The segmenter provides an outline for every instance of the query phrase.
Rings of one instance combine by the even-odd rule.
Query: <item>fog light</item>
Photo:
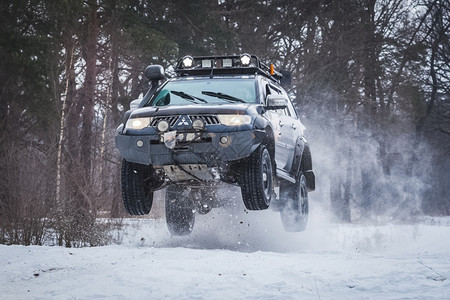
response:
[[[169,124],[166,120],[162,120],[158,122],[157,127],[158,131],[163,132],[167,131],[169,128]]]
[[[138,147],[142,147],[144,143],[143,142],[142,140],[138,140],[136,143],[136,144]]]
[[[227,136],[223,136],[220,138],[220,142],[223,144],[227,144],[229,140]]]
[[[203,130],[205,127],[205,122],[201,119],[195,119],[192,123],[192,127],[196,130]]]
[[[196,137],[195,133],[187,133],[186,136],[186,141],[191,142],[189,141],[193,141]]]

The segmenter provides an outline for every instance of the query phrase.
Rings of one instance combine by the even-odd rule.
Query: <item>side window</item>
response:
[[[281,95],[282,94],[281,90],[272,85],[268,85],[271,94],[277,94]]]
[[[277,88],[271,85],[267,85],[267,89],[269,90],[269,94],[276,95],[282,95],[282,91]],[[282,115],[287,115],[287,113],[286,109],[277,109],[276,112],[277,114]]]
[[[288,110],[288,114],[292,117],[296,119],[298,119],[298,116],[294,107],[291,101],[289,99],[287,109]]]
[[[267,86],[266,84],[265,89],[265,95],[264,95],[266,99],[267,97],[267,95],[271,94],[271,92],[268,84]]]
[[[298,116],[294,107],[288,95],[284,89],[280,89],[280,94],[284,96],[288,101],[288,104],[285,110],[285,114],[291,117],[298,119]]]

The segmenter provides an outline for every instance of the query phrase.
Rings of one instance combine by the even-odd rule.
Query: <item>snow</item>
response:
[[[190,237],[170,237],[164,220],[140,219],[127,219],[123,230],[117,233],[121,244],[101,247],[71,249],[53,246],[0,246],[0,283],[2,287],[1,299],[450,299],[450,218],[424,218],[412,224],[396,224],[392,223],[376,224],[342,224],[330,222],[321,209],[313,206],[307,230],[302,233],[286,233],[282,228],[278,213],[270,211],[258,212],[245,212],[238,207],[234,210],[214,209],[211,213],[197,218],[194,231]]]

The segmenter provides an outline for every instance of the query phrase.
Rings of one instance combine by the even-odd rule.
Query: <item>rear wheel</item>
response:
[[[153,201],[153,190],[151,189],[152,183],[151,181],[153,177],[153,167],[135,163],[134,163],[123,160],[122,163],[121,177],[122,195],[124,206],[127,212],[132,215],[144,215],[149,213],[151,209]]]
[[[166,192],[165,202],[166,216],[166,222],[169,230],[172,235],[178,236],[189,235],[192,231],[194,226],[195,220],[195,211],[193,202],[189,190],[181,186],[173,185],[167,187]]]
[[[280,213],[283,226],[287,232],[295,232],[304,231],[306,228],[309,211],[308,196],[305,176],[301,173],[296,183],[284,182],[280,183],[280,200],[282,204]]]
[[[240,182],[242,198],[246,208],[249,210],[262,210],[268,208],[273,194],[273,177],[271,157],[269,152],[265,146],[261,144],[245,162],[244,168],[241,177]]]
[[[204,186],[206,187],[198,188],[191,188],[190,196],[193,202],[197,212],[202,215],[209,213],[211,211],[215,204],[215,192],[214,188],[208,187]]]

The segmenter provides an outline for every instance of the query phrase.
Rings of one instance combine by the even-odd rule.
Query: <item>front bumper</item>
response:
[[[219,162],[224,162],[236,160],[247,157],[260,145],[265,136],[265,132],[260,130],[246,130],[243,131],[203,133],[201,140],[188,143],[183,143],[179,144],[173,149],[168,148],[160,139],[159,134],[151,135],[134,135],[118,134],[116,137],[116,145],[124,159],[131,162],[160,167],[167,165],[190,164],[205,164],[209,167],[217,166]],[[220,141],[225,136],[228,140],[227,144]]]

